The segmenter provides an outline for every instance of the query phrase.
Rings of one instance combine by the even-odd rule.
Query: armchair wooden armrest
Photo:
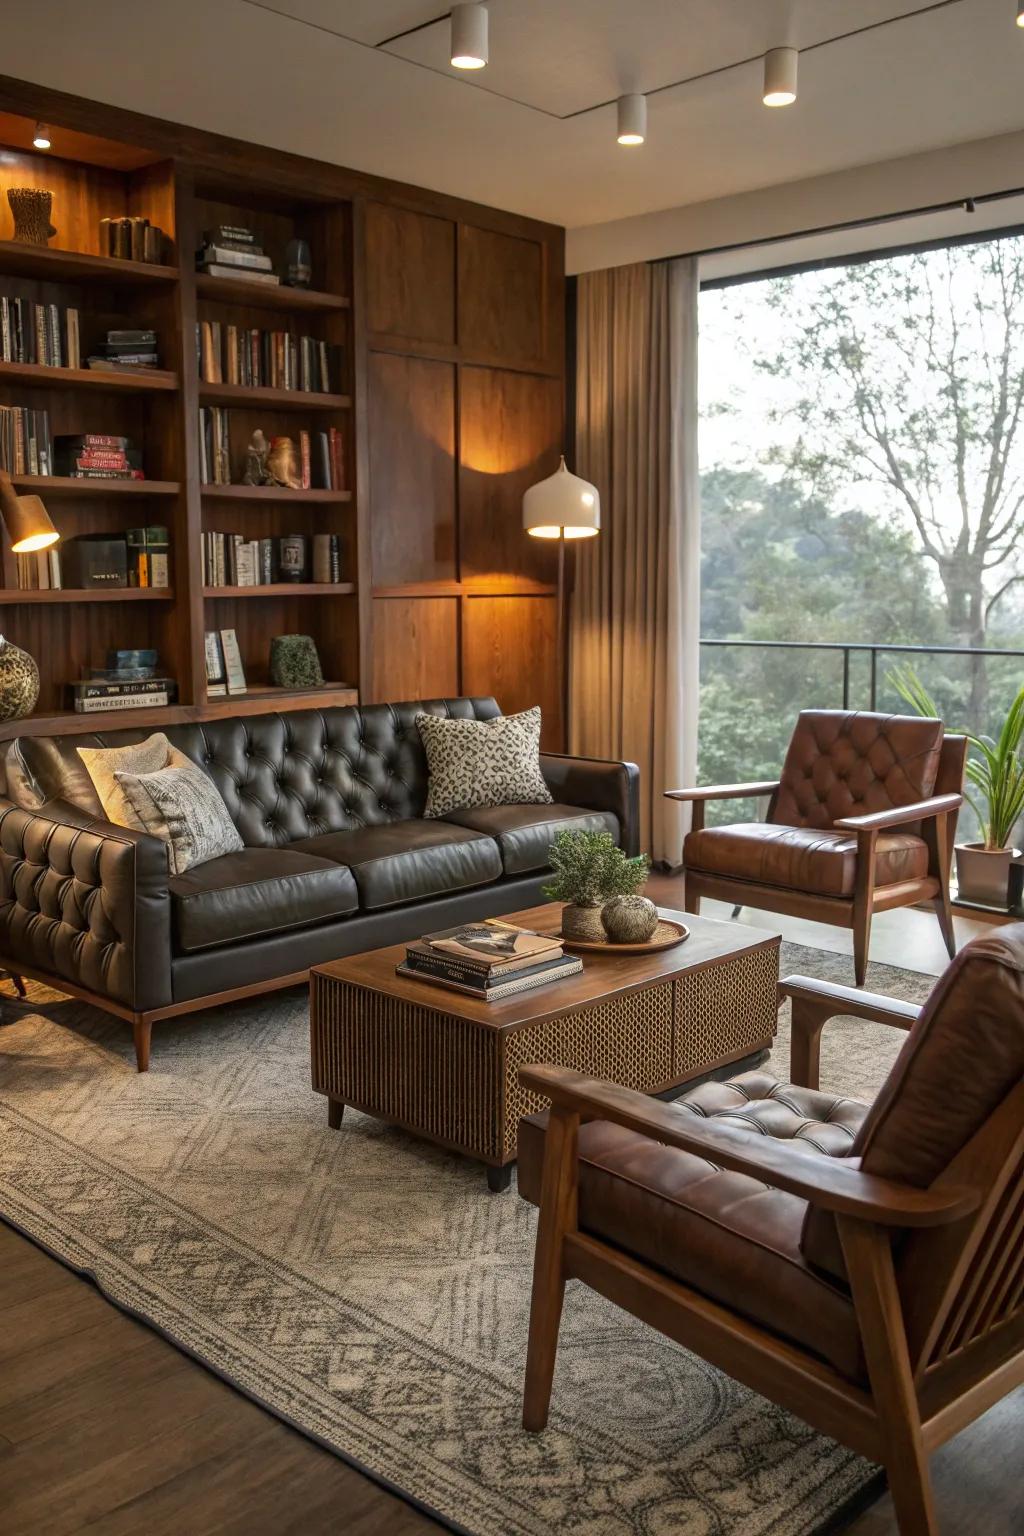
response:
[[[705,786],[665,791],[664,797],[682,801],[695,802],[743,798],[756,798],[774,793],[779,787],[779,780],[716,786]]]
[[[667,1104],[630,1089],[590,1079],[569,1069],[543,1064],[522,1068],[519,1075],[522,1085],[550,1099],[555,1112],[563,1117],[609,1121],[659,1142],[704,1158],[725,1169],[748,1175],[830,1211],[867,1222],[903,1228],[938,1226],[958,1219],[978,1206],[979,1195],[971,1189],[943,1186],[921,1189],[863,1173],[842,1159],[828,1158],[786,1142],[752,1136],[746,1131],[693,1118],[692,1126],[687,1123],[690,1117]]]
[[[816,1089],[819,1085],[820,1041],[824,1025],[835,1016],[846,1015],[907,1030],[913,1026],[921,1011],[921,1006],[834,983],[793,974],[779,982],[779,1000],[789,997],[792,1002],[790,1079],[794,1084]]]
[[[945,814],[959,809],[964,797],[958,793],[947,793],[908,805],[865,815],[847,817],[834,821],[835,828],[859,833],[876,832]]]

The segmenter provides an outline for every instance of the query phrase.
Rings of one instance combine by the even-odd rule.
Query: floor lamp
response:
[[[600,496],[594,485],[569,472],[563,455],[554,474],[526,490],[523,499],[523,524],[525,531],[533,537],[558,540],[557,611],[557,642],[560,664],[560,697],[564,738],[568,741],[569,716],[568,701],[568,596],[566,580],[566,541],[596,536],[600,529]]]

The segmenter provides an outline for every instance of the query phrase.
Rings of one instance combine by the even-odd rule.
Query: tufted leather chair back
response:
[[[774,824],[827,829],[842,817],[888,810],[927,798],[934,792],[943,742],[943,726],[940,720],[863,712],[808,710],[800,712],[768,818]]]
[[[859,1158],[862,1171],[921,1188],[933,1183],[1024,1077],[1024,922],[996,929],[964,946],[936,984],[897,1061],[856,1136],[848,1155]],[[842,1276],[844,1270],[832,1216],[812,1207],[804,1223],[803,1246],[806,1257],[820,1267]]]
[[[501,714],[493,698],[459,698],[233,717],[166,727],[167,737],[212,776],[247,847],[278,846],[323,833],[421,816],[425,804],[428,773],[415,716],[421,712],[464,719],[489,719]],[[16,739],[8,750],[6,761],[7,794],[18,804],[32,810],[50,799],[64,799],[94,816],[103,812],[77,751],[79,746],[107,746],[143,740],[156,726],[98,734]]]

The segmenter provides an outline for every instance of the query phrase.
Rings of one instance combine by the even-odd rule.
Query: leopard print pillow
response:
[[[541,711],[539,706],[515,715],[484,721],[452,719],[422,713],[415,716],[426,754],[429,772],[428,794],[424,817],[438,819],[454,809],[483,808],[509,804],[550,804],[554,800],[541,773],[539,754]]]

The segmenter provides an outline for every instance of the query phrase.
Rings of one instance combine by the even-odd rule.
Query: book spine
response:
[[[79,713],[101,712],[109,709],[122,711],[131,709],[166,706],[170,703],[169,695],[165,692],[146,695],[125,695],[109,698],[81,698],[76,696],[74,700],[74,712]]]
[[[310,435],[308,430],[301,430],[299,434],[300,450],[301,479],[302,489],[307,490],[311,488],[311,468]]]

